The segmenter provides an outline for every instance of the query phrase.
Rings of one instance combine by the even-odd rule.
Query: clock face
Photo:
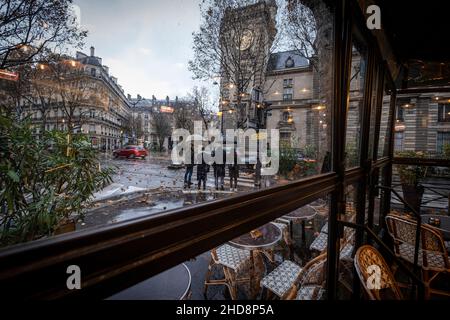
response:
[[[242,51],[249,49],[253,42],[253,37],[254,39],[253,33],[252,31],[247,29],[247,30],[244,31],[242,36],[239,49]]]

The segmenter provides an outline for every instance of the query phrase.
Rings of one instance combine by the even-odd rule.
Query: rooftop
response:
[[[276,71],[297,68],[304,68],[309,66],[309,61],[305,58],[298,54],[297,50],[288,51],[272,53],[269,59],[267,70],[269,71]]]

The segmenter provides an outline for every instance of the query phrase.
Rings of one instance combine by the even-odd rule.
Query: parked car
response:
[[[113,154],[114,158],[122,157],[133,158],[140,158],[144,159],[149,155],[148,151],[144,148],[140,146],[125,146],[125,147],[113,151]]]

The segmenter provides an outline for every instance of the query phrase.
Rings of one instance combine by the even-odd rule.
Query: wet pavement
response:
[[[193,185],[191,189],[183,190],[185,169],[169,169],[171,163],[169,157],[150,157],[145,160],[139,159],[114,159],[105,155],[101,163],[103,167],[109,166],[115,168],[116,172],[113,178],[113,183],[95,195],[96,200],[86,214],[84,220],[78,222],[77,229],[83,229],[111,224],[142,217],[194,204],[232,196],[237,194],[254,190],[252,177],[240,177],[238,183],[238,192],[229,190],[227,180],[224,191],[216,191],[214,185],[214,178],[212,172],[208,173],[207,189],[199,191],[195,188],[196,180],[196,174],[195,169],[192,178]]]

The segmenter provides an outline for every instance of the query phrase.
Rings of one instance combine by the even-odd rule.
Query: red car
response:
[[[140,146],[125,146],[124,148],[115,150],[114,149],[113,154],[114,158],[122,157],[133,158],[140,158],[145,159],[148,155],[148,151],[144,148]]]

